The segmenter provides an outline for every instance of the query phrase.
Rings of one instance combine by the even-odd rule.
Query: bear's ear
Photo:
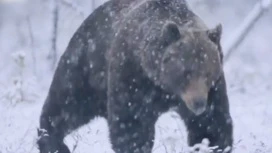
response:
[[[166,23],[163,27],[162,31],[162,35],[161,37],[162,39],[165,43],[165,45],[168,45],[175,42],[181,38],[181,36],[178,25],[176,25],[176,24],[172,22],[170,22]]]
[[[218,24],[215,28],[207,31],[208,35],[208,36],[210,39],[212,41],[216,44],[220,44],[221,37],[222,33],[222,25],[220,24]]]

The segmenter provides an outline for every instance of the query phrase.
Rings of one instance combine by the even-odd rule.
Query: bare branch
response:
[[[94,11],[96,7],[96,0],[92,0],[92,11]]]
[[[36,54],[34,48],[35,47],[34,44],[34,39],[33,32],[31,24],[30,16],[28,15],[26,18],[28,29],[30,40],[31,49],[31,53],[33,64],[32,62],[33,66],[33,70],[35,77],[36,75]]]
[[[234,33],[235,34],[228,39],[223,47],[226,53],[224,58],[225,62],[227,62],[234,50],[242,43],[246,36],[265,12],[271,7],[271,0],[261,0],[255,5],[253,9],[245,19],[241,25],[237,29]]]
[[[57,62],[57,44],[58,32],[58,28],[59,12],[59,5],[57,0],[56,0],[54,5],[53,12],[53,28],[52,43],[52,52],[53,53],[49,54],[49,59],[52,59],[52,69],[54,69]]]
[[[86,17],[85,13],[75,4],[71,2],[69,2],[65,0],[60,0],[60,3],[67,7],[68,7],[77,12],[83,17]]]

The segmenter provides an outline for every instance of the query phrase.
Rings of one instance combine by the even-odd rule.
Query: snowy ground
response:
[[[260,20],[243,44],[239,48],[225,65],[225,71],[227,82],[232,116],[234,121],[234,153],[272,153],[272,61],[272,52],[271,37],[272,33],[271,24],[271,12],[261,20]],[[38,94],[33,102],[22,102],[14,105],[4,98],[0,96],[0,153],[38,153],[35,142],[37,137],[36,132],[39,116],[44,99],[47,93],[49,83],[52,77],[52,72],[48,71],[43,64],[38,65],[41,70],[37,76],[44,76],[37,80],[38,84],[36,84],[35,90]],[[96,153],[108,153],[112,152],[109,141],[107,125],[105,120],[99,118],[67,137],[66,142],[75,153],[85,153],[89,152]],[[160,118],[156,126],[156,137],[154,149],[154,153],[164,153],[168,152],[175,153],[186,153],[186,132],[183,124],[174,113],[167,113]],[[236,27],[252,6],[244,7],[237,5],[238,9],[244,9],[244,14],[236,16],[235,11],[230,10],[226,7],[218,11],[206,13],[205,8],[195,8],[204,20],[212,26],[219,22],[223,23],[224,29],[224,39],[232,34],[231,32]],[[11,85],[9,79],[13,72],[14,65],[0,62],[1,73],[0,74],[0,93],[6,92]],[[3,40],[4,37],[0,35],[2,42],[0,42],[0,50],[6,50],[0,53],[0,61],[6,61],[12,62],[4,56],[9,55],[7,47],[2,44],[12,45],[12,41]],[[72,34],[72,31],[68,34],[63,34],[60,43],[60,48],[64,48]],[[81,19],[73,26],[71,31],[75,30]],[[46,50],[41,44],[38,48],[42,51]],[[12,40],[11,36],[4,38],[10,38],[7,40]],[[41,40],[47,41],[43,37]]]

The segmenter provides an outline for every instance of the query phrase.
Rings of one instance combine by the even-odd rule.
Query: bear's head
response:
[[[162,27],[160,39],[164,50],[162,55],[160,65],[159,80],[160,84],[169,91],[180,97],[185,103],[188,109],[196,115],[200,115],[206,110],[208,101],[208,93],[222,74],[222,55],[220,43],[220,39],[223,26],[219,25],[214,29],[206,30],[181,29],[176,23],[168,22]]]

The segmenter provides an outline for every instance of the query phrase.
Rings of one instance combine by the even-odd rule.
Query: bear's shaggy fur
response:
[[[220,25],[213,29],[208,29],[198,16],[188,9],[186,3],[182,0],[112,0],[99,7],[86,19],[74,35],[71,40],[57,67],[50,89],[41,113],[38,145],[41,153],[46,153],[58,151],[58,153],[69,153],[69,149],[63,142],[64,137],[72,131],[87,123],[96,116],[101,116],[107,119],[109,126],[111,142],[115,153],[151,153],[155,131],[154,126],[159,116],[171,108],[176,108],[177,113],[181,116],[187,128],[189,146],[201,142],[203,138],[208,138],[211,146],[219,146],[214,152],[220,152],[227,148],[226,153],[231,152],[232,142],[232,121],[229,112],[229,106],[222,64],[222,54],[220,45],[221,29]]]

